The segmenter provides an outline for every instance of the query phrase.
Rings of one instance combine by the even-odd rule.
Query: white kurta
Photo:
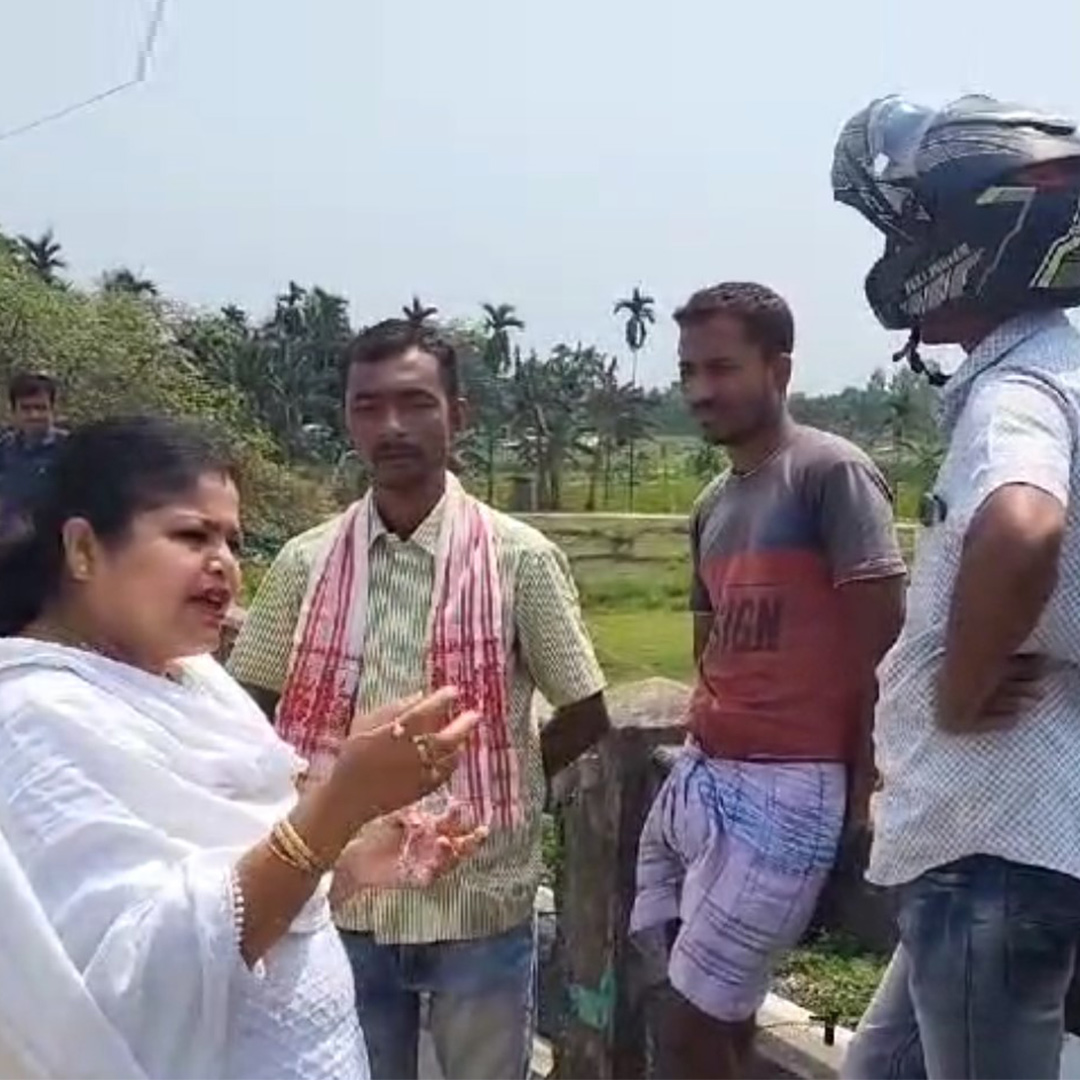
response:
[[[323,886],[253,972],[239,955],[231,880],[232,865],[292,806],[298,759],[277,737],[245,693],[209,657],[187,661],[183,681],[173,683],[80,651],[18,639],[0,639],[0,997],[0,1072],[46,1077],[363,1078],[368,1074],[347,959],[331,922]]]

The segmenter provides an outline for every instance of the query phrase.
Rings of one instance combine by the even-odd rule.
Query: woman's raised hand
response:
[[[353,725],[354,734],[343,745],[331,778],[331,785],[358,808],[357,826],[369,819],[409,805],[445,784],[457,766],[465,743],[480,720],[479,713],[469,711],[452,718],[458,694],[454,688],[444,688],[430,694],[405,700],[377,710]]]

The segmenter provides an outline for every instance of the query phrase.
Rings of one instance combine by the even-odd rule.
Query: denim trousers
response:
[[[534,920],[526,923],[500,934],[481,939],[423,944],[381,944],[369,933],[340,932],[353,970],[358,1014],[366,1040],[372,1080],[413,1080],[417,1077],[421,1000],[427,998],[428,1026],[444,1080],[525,1080],[530,1060],[535,1011],[536,941]]]
[[[1044,1080],[1058,1077],[1064,1034],[1064,1004],[1075,969],[1080,923],[1080,880],[1049,870],[980,854],[938,867],[898,889],[900,944],[850,1046],[840,1075],[851,1080]]]

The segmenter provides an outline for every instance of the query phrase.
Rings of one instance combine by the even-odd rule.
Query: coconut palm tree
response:
[[[648,336],[649,326],[655,322],[655,300],[642,292],[640,288],[635,286],[630,296],[617,301],[614,307],[614,314],[626,316],[624,327],[624,337],[631,354],[632,362],[631,389],[637,390],[638,356]],[[628,509],[633,513],[635,482],[636,437],[632,437],[629,441]]]
[[[20,235],[18,239],[22,255],[28,266],[44,281],[51,284],[57,282],[57,271],[67,268],[67,261],[61,256],[62,246],[55,238],[53,230],[49,228],[38,239],[25,235]]]
[[[158,288],[152,280],[139,277],[126,267],[120,267],[105,272],[100,279],[103,292],[128,294],[137,297],[153,297],[158,295]]]
[[[405,318],[415,329],[423,326],[438,313],[438,308],[427,306],[415,294],[410,304],[401,309]]]

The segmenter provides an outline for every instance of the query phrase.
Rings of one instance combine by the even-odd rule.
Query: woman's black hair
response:
[[[151,416],[100,420],[76,430],[64,443],[50,471],[47,484],[30,512],[25,529],[0,546],[0,637],[15,635],[40,615],[45,604],[59,592],[64,573],[63,528],[67,521],[79,517],[89,522],[98,538],[106,543],[123,541],[135,515],[161,506],[191,490],[201,477],[211,472],[233,477],[235,468],[220,442],[204,428],[186,421]]]

